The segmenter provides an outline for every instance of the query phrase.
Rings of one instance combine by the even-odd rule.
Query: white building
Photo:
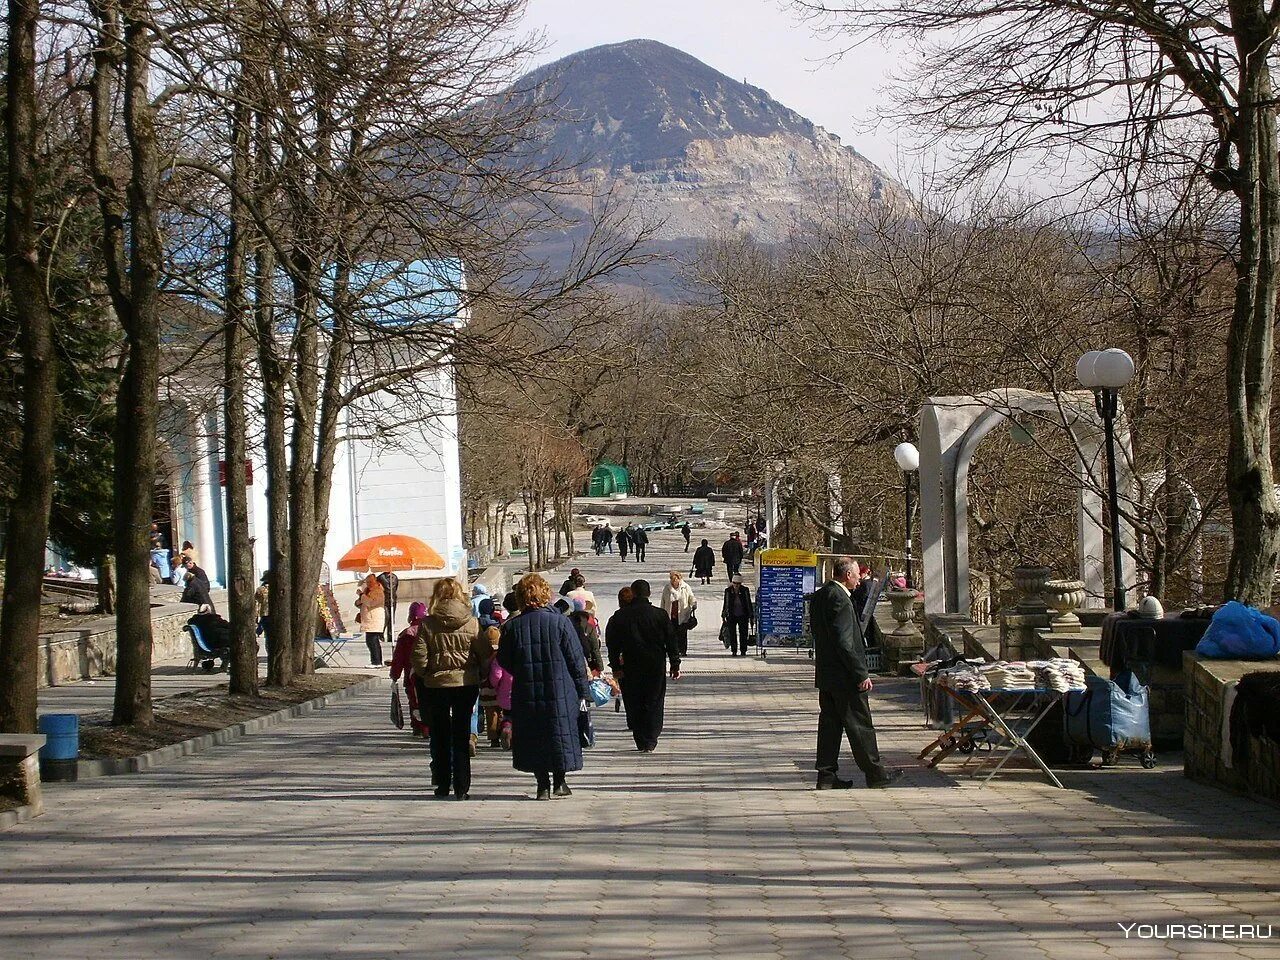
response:
[[[467,560],[463,544],[457,409],[453,371],[443,364],[415,378],[415,393],[424,399],[409,415],[397,411],[405,405],[390,393],[377,393],[344,412],[338,432],[342,440],[335,465],[324,556],[327,572],[336,586],[355,583],[356,575],[337,571],[337,559],[359,540],[391,531],[416,537],[431,545],[449,563],[448,573],[464,572]],[[169,378],[162,403],[159,476],[155,495],[156,517],[175,546],[190,539],[210,580],[222,586],[227,580],[226,517],[223,485],[221,397],[195,388],[196,375],[179,371]],[[443,293],[439,266],[427,271],[434,279],[421,297],[397,294],[395,308],[383,308],[390,326],[410,318],[445,318],[442,322],[464,325],[468,317],[457,292]],[[254,543],[255,579],[267,566],[266,465],[260,443],[251,452],[250,525]],[[460,265],[454,265],[450,282],[455,292],[464,289]],[[345,610],[354,592],[340,589],[337,596]],[[430,418],[419,417],[422,408],[431,410]],[[379,429],[366,429],[376,419]]]

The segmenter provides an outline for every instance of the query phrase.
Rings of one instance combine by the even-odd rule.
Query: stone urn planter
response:
[[[1053,612],[1050,624],[1051,631],[1058,633],[1078,632],[1082,623],[1075,612],[1083,605],[1085,598],[1085,585],[1082,580],[1052,579],[1045,582],[1042,589],[1044,598]]]
[[[900,673],[923,652],[923,636],[914,624],[914,607],[919,595],[917,591],[906,589],[889,589],[882,594],[890,601],[892,616],[897,622],[897,628],[883,636],[885,663],[889,672],[896,674]]]
[[[913,623],[915,603],[918,597],[917,591],[908,589],[895,589],[886,590],[884,594],[890,601],[892,615],[899,625],[892,633],[892,637],[915,638],[920,635]]]
[[[1012,573],[1013,582],[1020,595],[1017,605],[1018,613],[1044,613],[1046,606],[1046,602],[1043,594],[1044,586],[1052,571],[1048,566],[1037,566],[1024,565],[1015,567]]]

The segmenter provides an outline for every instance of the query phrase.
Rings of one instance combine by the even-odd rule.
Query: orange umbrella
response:
[[[379,571],[432,570],[444,569],[447,563],[434,549],[424,542],[411,536],[389,533],[362,540],[340,558],[337,565],[340,571]]]

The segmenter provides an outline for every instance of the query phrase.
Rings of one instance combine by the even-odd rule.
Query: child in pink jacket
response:
[[[494,690],[497,703],[502,712],[500,735],[502,749],[511,749],[511,725],[512,690],[514,681],[513,675],[502,668],[496,656],[491,659],[488,677],[488,684]]]

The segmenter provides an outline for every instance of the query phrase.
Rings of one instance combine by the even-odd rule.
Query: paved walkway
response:
[[[532,802],[532,778],[512,772],[508,755],[481,748],[471,803],[430,800],[425,749],[386,722],[385,693],[379,692],[147,774],[51,788],[47,815],[0,834],[0,957],[16,958],[382,958],[387,957],[812,958],[1278,956],[1280,942],[1218,944],[1126,940],[1116,922],[1275,923],[1280,936],[1280,811],[1191,783],[1174,768],[1065,774],[1068,791],[1022,776],[985,789],[911,762],[925,738],[908,685],[883,684],[875,705],[886,754],[910,770],[900,789],[815,793],[811,788],[815,698],[807,659],[731,660],[715,640],[717,606],[703,587],[704,605],[685,679],[674,687],[659,753],[639,756],[614,713],[598,713],[600,743],[571,782],[575,797],[551,803]],[[593,557],[579,562],[603,601],[636,567]],[[661,533],[648,568],[659,581],[674,537]]]

